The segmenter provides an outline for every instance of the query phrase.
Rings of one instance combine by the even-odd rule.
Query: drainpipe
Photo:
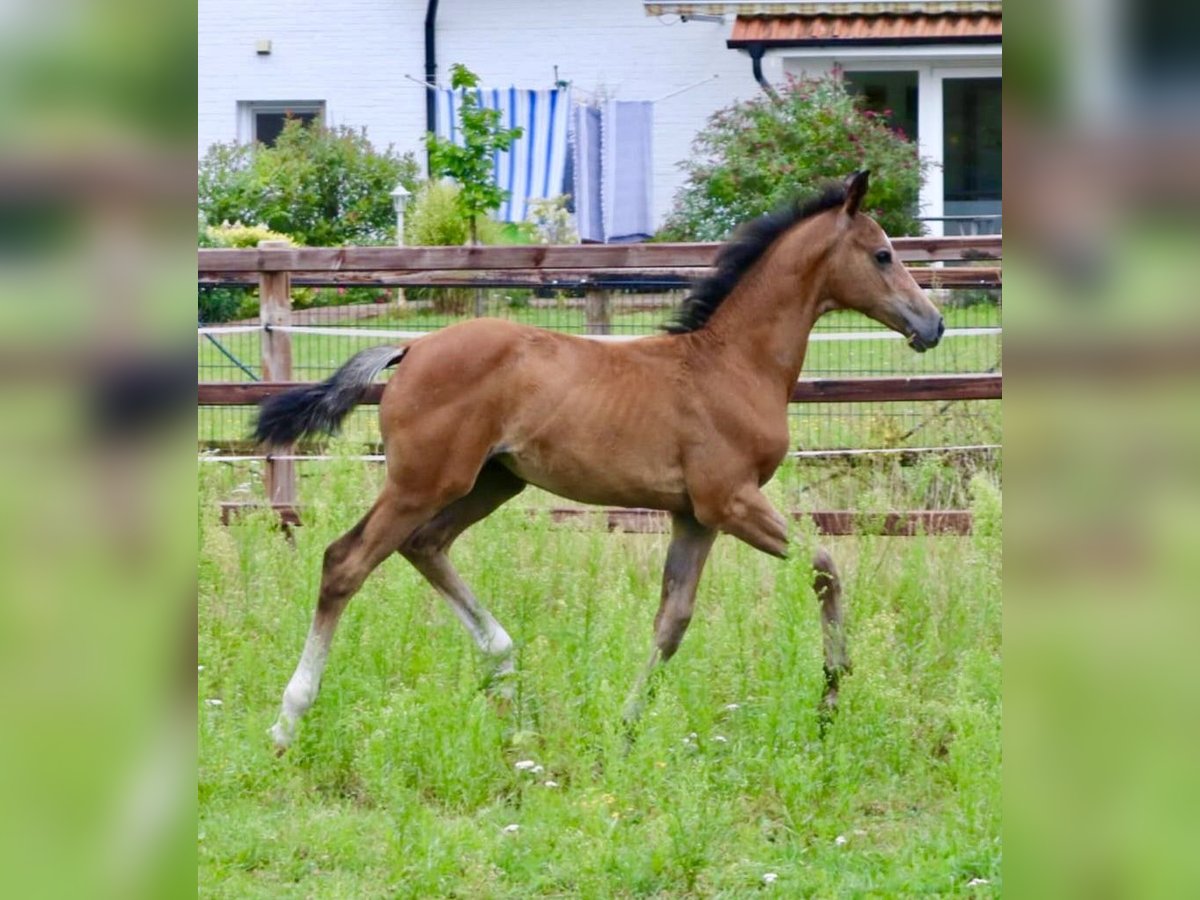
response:
[[[763,74],[762,61],[765,51],[764,45],[760,43],[749,44],[747,48],[752,61],[752,71],[755,79],[769,97],[774,100],[780,100],[779,95]]]
[[[437,75],[435,34],[438,0],[428,0],[424,24],[425,58],[426,106],[426,122],[427,132],[436,133],[437,120],[436,111],[436,79]]]

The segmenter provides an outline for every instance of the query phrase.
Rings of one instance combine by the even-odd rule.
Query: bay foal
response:
[[[625,718],[632,722],[640,710],[652,672],[675,653],[690,621],[700,575],[717,533],[725,532],[768,554],[785,557],[788,523],[761,492],[789,449],[788,405],[814,323],[826,310],[855,309],[905,335],[919,352],[939,343],[943,318],[899,262],[883,229],[859,210],[869,182],[863,171],[811,201],[747,223],[719,253],[715,274],[697,285],[664,335],[606,344],[500,320],[480,319],[455,325],[403,346],[374,348],[359,353],[326,382],[274,396],[262,404],[256,435],[266,445],[287,445],[303,436],[332,432],[382,370],[400,363],[384,390],[379,412],[387,481],[368,514],[326,550],[315,618],[271,735],[281,750],[292,741],[298,720],[315,699],[338,618],[370,572],[395,551],[408,559],[449,603],[500,676],[512,673],[512,639],[460,578],[446,554],[457,537],[530,484],[582,503],[665,509],[673,521],[650,657],[630,696]],[[831,558],[817,553],[815,587],[822,606],[827,676],[831,693],[848,662],[841,630],[840,588]]]

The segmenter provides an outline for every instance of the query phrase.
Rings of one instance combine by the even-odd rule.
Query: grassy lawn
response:
[[[774,561],[726,537],[719,540],[700,590],[696,619],[647,711],[640,737],[626,755],[618,717],[624,697],[648,651],[666,538],[553,529],[521,512],[537,498],[523,496],[463,537],[453,554],[464,576],[515,638],[519,648],[519,692],[515,707],[501,716],[478,689],[484,672],[469,639],[447,607],[401,558],[387,561],[350,605],[339,631],[321,695],[290,754],[277,760],[265,735],[308,629],[324,546],[353,524],[374,495],[382,470],[347,462],[325,464],[302,490],[309,508],[292,550],[262,516],[222,529],[215,508],[246,474],[236,466],[201,466],[199,595],[199,895],[207,897],[743,897],[762,891],[769,872],[780,896],[1000,895],[1000,494],[981,477],[971,484],[978,525],[973,538],[826,538],[844,573],[854,674],[844,681],[841,711],[822,736],[815,711],[823,688],[819,623],[804,553],[815,538],[799,529],[792,561]],[[785,477],[771,489],[781,504],[797,486]],[[515,768],[524,759],[543,767],[536,775]]]

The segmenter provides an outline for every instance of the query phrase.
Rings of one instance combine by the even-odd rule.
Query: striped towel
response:
[[[528,200],[562,195],[567,151],[567,133],[569,102],[569,89],[525,90],[512,87],[506,89],[476,89],[474,93],[480,106],[501,111],[503,127],[522,127],[523,133],[509,151],[496,153],[494,163],[496,181],[499,187],[509,192],[509,197],[493,216],[501,221],[524,221],[528,215]],[[464,92],[440,88],[437,92],[437,136],[462,144],[457,112]]]

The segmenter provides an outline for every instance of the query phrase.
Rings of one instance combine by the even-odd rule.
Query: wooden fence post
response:
[[[586,334],[610,334],[611,330],[610,301],[610,292],[605,289],[594,289],[590,288],[585,290],[585,300]]]
[[[265,326],[291,325],[291,308],[290,275],[287,271],[277,272],[259,271],[260,319],[264,326],[261,336],[261,370],[263,380],[269,382],[293,381],[291,336],[289,332],[270,330]],[[266,484],[268,500],[273,506],[280,505],[294,507],[296,503],[295,461],[270,459],[266,466]],[[292,245],[286,241],[265,240],[258,243],[259,250],[289,249]],[[282,452],[290,455],[294,450],[289,447]]]

